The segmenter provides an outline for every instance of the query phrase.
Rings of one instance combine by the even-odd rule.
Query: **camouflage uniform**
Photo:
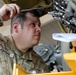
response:
[[[42,60],[40,56],[37,55],[34,51],[35,50],[29,49],[29,51],[22,55],[22,53],[17,49],[11,36],[3,36],[1,33],[0,35],[0,75],[12,75],[13,69],[13,64],[16,63],[20,65],[21,66],[30,73],[32,73],[33,69],[34,71],[35,69],[36,73],[39,73],[43,71],[45,72],[49,72],[48,68],[47,67]]]

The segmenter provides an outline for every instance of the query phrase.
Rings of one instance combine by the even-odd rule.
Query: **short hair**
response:
[[[22,28],[23,28],[23,24],[26,19],[26,15],[27,13],[31,13],[32,15],[36,17],[40,17],[40,15],[38,11],[36,10],[26,10],[28,11],[24,10],[26,11],[22,11],[17,15],[11,19],[11,34],[13,31],[12,27],[13,29],[13,23],[16,22],[20,23]]]

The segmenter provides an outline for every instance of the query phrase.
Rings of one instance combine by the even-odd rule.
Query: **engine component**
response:
[[[59,49],[60,47],[58,49],[56,48],[55,50],[55,46],[50,44],[40,44],[36,46],[35,45],[34,50],[35,52],[40,55],[48,67],[49,67],[50,71],[53,71],[54,67],[55,66],[56,66],[58,71],[62,71],[63,70],[62,65],[62,59],[61,54],[61,50]],[[56,49],[57,49],[57,50],[56,51]]]
[[[60,21],[62,25],[63,25],[68,28],[72,30],[76,30],[76,0],[52,0],[53,5],[53,11],[47,12],[49,13],[56,19]],[[51,1],[51,0],[50,0],[50,1]]]

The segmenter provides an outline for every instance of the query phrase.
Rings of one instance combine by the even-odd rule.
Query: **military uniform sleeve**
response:
[[[11,60],[8,54],[7,54],[7,52],[4,52],[8,50],[6,49],[5,42],[6,41],[5,37],[2,34],[0,34],[0,75],[12,75],[12,67],[10,62],[11,62]],[[6,50],[4,51],[4,50]]]

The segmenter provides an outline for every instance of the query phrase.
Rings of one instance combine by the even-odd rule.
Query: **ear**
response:
[[[16,34],[17,33],[19,32],[20,24],[16,22],[14,22],[13,25],[13,30]]]

